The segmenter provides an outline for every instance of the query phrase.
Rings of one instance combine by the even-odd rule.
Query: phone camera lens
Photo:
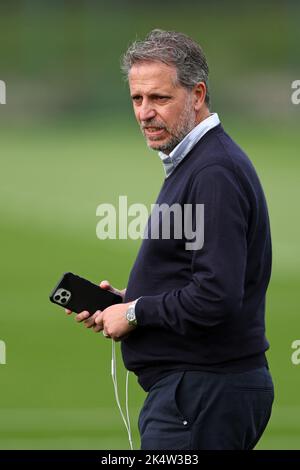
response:
[[[62,296],[66,297],[67,296],[67,292],[65,291],[63,291],[62,294]]]
[[[62,298],[61,299],[61,303],[66,303],[67,301],[68,300],[64,297]]]
[[[57,301],[61,300],[60,299],[60,295],[57,295],[53,298]]]

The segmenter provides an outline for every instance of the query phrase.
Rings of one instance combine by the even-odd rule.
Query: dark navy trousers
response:
[[[273,382],[268,368],[265,367],[241,373],[229,373],[225,374],[197,371],[188,371],[171,373],[157,382],[150,389],[139,417],[139,428],[141,439],[141,449],[150,450],[246,450],[253,449],[265,429],[270,417],[274,395]]]

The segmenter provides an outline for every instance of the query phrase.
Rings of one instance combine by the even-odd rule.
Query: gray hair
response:
[[[130,70],[133,65],[138,62],[151,61],[159,61],[171,66],[175,66],[177,73],[177,79],[179,84],[190,90],[199,82],[204,82],[207,90],[205,101],[209,107],[210,99],[208,88],[208,78],[209,70],[205,55],[201,48],[193,39],[182,33],[171,31],[166,31],[158,29],[153,29],[146,37],[144,41],[134,41],[129,47],[122,57],[121,69],[125,74],[127,78]]]

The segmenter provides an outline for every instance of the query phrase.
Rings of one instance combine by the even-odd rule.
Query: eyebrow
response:
[[[152,93],[148,95],[150,98],[163,97],[167,98],[171,98],[171,95],[163,93],[161,93],[155,92],[157,93]],[[139,97],[143,94],[139,93],[135,93],[131,95],[131,98],[134,98]]]

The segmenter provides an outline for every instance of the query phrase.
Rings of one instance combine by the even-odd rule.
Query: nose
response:
[[[155,109],[151,106],[151,103],[147,102],[145,101],[147,100],[143,100],[143,102],[140,107],[139,110],[139,120],[142,121],[146,121],[154,118],[156,114],[156,113]]]

